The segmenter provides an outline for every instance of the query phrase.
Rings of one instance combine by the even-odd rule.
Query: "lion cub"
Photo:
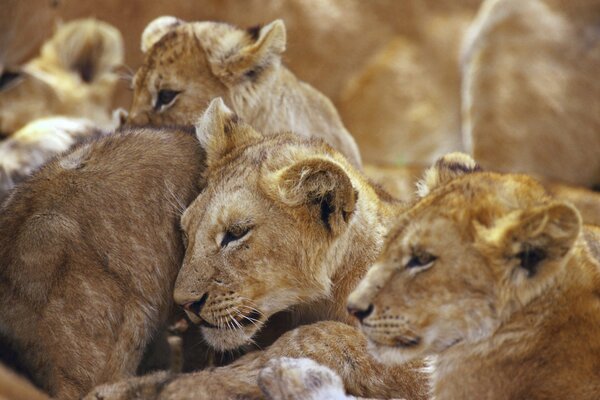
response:
[[[283,21],[277,20],[265,26],[242,30],[228,24],[212,22],[196,22],[188,23],[166,15],[151,22],[143,32],[141,48],[145,55],[144,62],[133,78],[134,97],[127,121],[132,124],[151,124],[158,125],[174,123],[194,124],[198,116],[213,98],[220,97],[244,120],[262,133],[273,134],[283,131],[292,131],[300,136],[321,138],[349,159],[355,167],[360,167],[361,160],[357,145],[342,123],[337,111],[329,99],[309,85],[299,80],[280,61],[286,46],[286,30]]]
[[[426,196],[400,217],[390,234],[381,257],[350,297],[349,309],[360,318],[362,329],[374,344],[374,353],[390,363],[436,354],[432,382],[435,399],[600,399],[600,263],[600,228],[582,226],[579,214],[573,206],[550,197],[539,183],[526,176],[479,172],[462,175],[464,171],[473,171],[465,157],[451,156],[442,160],[429,173],[421,188]]]
[[[36,383],[55,398],[79,398],[97,384],[129,376],[135,373],[145,346],[170,313],[172,288],[183,257],[183,248],[179,228],[179,214],[197,195],[202,185],[201,174],[204,164],[204,155],[193,133],[177,129],[145,129],[123,130],[82,146],[42,167],[37,173],[14,189],[0,208],[0,339],[6,340],[18,356],[17,362],[30,373]]]

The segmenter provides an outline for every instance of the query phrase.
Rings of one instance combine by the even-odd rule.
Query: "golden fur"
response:
[[[600,82],[597,78],[600,62],[597,27],[598,2],[594,0],[530,0],[489,0],[484,3],[465,41],[462,68],[463,133],[467,148],[484,168],[505,172],[522,172],[589,187],[600,184],[600,134]]]
[[[105,23],[91,19],[68,22],[61,26],[52,38],[44,44],[39,55],[20,68],[3,71],[0,89],[0,134],[11,135],[29,122],[39,118],[50,116],[70,116],[90,119],[101,126],[108,127],[112,125],[110,110],[113,96],[118,77],[114,69],[123,62],[123,45],[120,33],[113,27]]]
[[[49,400],[49,397],[41,392],[25,379],[7,368],[4,365],[0,364],[0,400]]]
[[[193,124],[213,98],[220,97],[241,117],[259,131],[268,134],[284,131],[291,131],[303,137],[315,137],[323,139],[349,159],[355,167],[361,165],[360,156],[354,139],[344,127],[335,108],[326,97],[309,85],[297,79],[280,61],[286,46],[286,31],[283,21],[277,20],[261,28],[243,30],[224,23],[206,22],[188,23],[165,15],[148,24],[142,36],[142,48],[145,52],[144,63],[133,79],[134,97],[127,121],[132,124],[148,124],[159,125],[173,123]]]
[[[244,123],[224,105],[221,99],[215,99],[195,128],[207,157],[206,188],[182,215],[181,224],[187,244],[185,257],[175,285],[174,296],[176,302],[184,307],[191,320],[199,325],[206,342],[217,349],[232,350],[250,344],[273,326],[265,323],[286,312],[290,319],[284,329],[321,320],[351,321],[344,308],[345,298],[365,272],[365,267],[375,259],[382,245],[386,220],[403,208],[402,204],[383,199],[361,174],[343,157],[322,141],[316,140],[306,141],[293,134],[261,135]],[[418,381],[422,378],[408,366],[399,368],[411,379]]]
[[[430,173],[430,179],[423,183],[430,193],[399,218],[390,234],[380,258],[349,298],[349,308],[361,317],[361,326],[373,345],[373,352],[388,362],[404,361],[415,357],[434,356],[432,382],[433,396],[437,399],[548,399],[552,398],[597,399],[600,395],[598,368],[600,361],[600,262],[600,228],[582,227],[580,215],[573,206],[550,197],[542,186],[527,176],[479,172],[467,167],[471,159],[443,158]]]
[[[17,354],[17,363],[31,375],[36,383],[53,397],[78,398],[98,384],[134,375],[147,343],[170,315],[172,288],[184,254],[178,225],[180,213],[197,194],[202,185],[201,177],[204,156],[193,134],[179,129],[138,129],[118,132],[81,146],[45,165],[37,173],[14,189],[0,208],[0,336]]]
[[[354,395],[377,398],[392,398],[400,396],[413,400],[426,398],[424,375],[416,381],[415,372],[407,373],[409,369],[383,365],[369,355],[367,339],[360,331],[343,323],[330,321],[324,321],[300,327],[281,336],[274,344],[264,351],[250,353],[228,366],[181,375],[175,375],[163,372],[101,386],[91,391],[85,400],[177,400],[188,399],[201,400],[224,399],[262,399],[279,394],[274,386],[279,382],[270,372],[276,366],[271,360],[282,357],[304,358],[308,369],[295,376],[296,389],[300,390],[308,384],[314,384],[315,371],[319,376],[330,378],[338,387],[333,388],[335,393],[346,391]],[[306,399],[293,392],[292,397],[278,397],[274,398]],[[323,367],[314,367],[316,359]],[[315,397],[319,399],[330,399],[327,397]],[[324,380],[323,389],[328,389]],[[303,394],[308,394],[309,390],[305,390]]]

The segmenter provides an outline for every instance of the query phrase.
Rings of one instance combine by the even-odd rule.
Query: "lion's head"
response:
[[[69,22],[60,27],[52,38],[42,46],[40,55],[19,69],[2,71],[0,78],[0,134],[11,135],[31,121],[39,118],[58,115],[88,118],[102,125],[109,125],[111,120],[110,112],[114,93],[118,79],[115,68],[123,63],[123,42],[120,32],[108,24],[92,19]]]
[[[191,320],[199,324],[206,340],[218,349],[231,349],[249,343],[271,315],[296,305],[327,299],[331,296],[336,264],[348,257],[358,257],[357,251],[364,251],[365,244],[358,241],[349,244],[344,237],[352,225],[358,197],[354,186],[361,183],[346,160],[322,141],[301,139],[292,134],[263,136],[244,124],[218,99],[212,102],[197,126],[197,133],[207,153],[207,187],[183,214],[181,222],[187,241],[185,260],[176,282],[174,297],[177,303],[184,306]]]
[[[285,50],[286,40],[285,26],[280,19],[265,26],[244,30],[225,23],[211,22],[187,22],[168,16],[162,16],[150,23],[143,32],[141,48],[145,55],[143,65],[136,73],[133,81],[134,97],[129,114],[128,124],[147,124],[194,123],[198,115],[203,112],[212,98],[223,97],[230,106],[235,100],[231,96],[230,89],[235,87],[236,91],[247,92],[246,102],[252,96],[253,88],[268,81],[281,62],[281,53]]]
[[[430,170],[421,188],[424,197],[402,215],[389,236],[380,259],[370,270],[349,298],[348,308],[361,322],[361,327],[375,345],[374,352],[387,361],[399,361],[439,353],[459,343],[471,343],[490,337],[500,324],[552,283],[559,269],[563,268],[581,228],[580,216],[572,205],[553,200],[534,179],[521,175],[503,175],[479,171],[473,161],[464,156],[454,155],[443,159]]]

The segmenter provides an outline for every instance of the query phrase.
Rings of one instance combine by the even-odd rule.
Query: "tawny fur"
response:
[[[144,63],[133,79],[134,97],[127,122],[134,124],[194,123],[213,97],[221,97],[241,117],[256,129],[266,134],[273,134],[282,131],[291,131],[305,138],[320,137],[348,158],[355,167],[361,165],[360,154],[353,138],[343,125],[335,108],[329,99],[309,85],[299,80],[280,61],[286,46],[286,31],[283,21],[278,20],[252,31],[243,30],[227,24],[211,22],[184,22],[171,17],[161,17],[148,25],[142,37],[142,49],[146,49]],[[167,90],[178,92],[174,99],[165,105],[160,100],[160,93]]]
[[[282,357],[305,358],[318,361],[322,366],[320,371],[335,371],[339,377],[334,382],[342,387],[336,388],[338,393],[345,390],[359,396],[371,396],[379,398],[393,398],[404,392],[407,399],[424,399],[424,380],[420,381],[419,386],[415,386],[414,377],[408,374],[406,369],[385,365],[376,361],[367,350],[367,341],[364,335],[354,328],[340,322],[326,321],[300,327],[283,335],[270,347],[264,351],[250,353],[228,366],[181,375],[175,375],[163,372],[99,387],[90,392],[85,400],[203,400],[240,398],[247,399],[265,399],[265,393],[273,393],[267,386],[265,368],[272,366],[271,360]],[[302,390],[303,382],[295,388]],[[294,397],[302,400],[306,397]]]
[[[484,168],[505,172],[527,173],[580,185],[590,186],[600,184],[600,112],[600,82],[596,79],[600,64],[600,37],[597,20],[600,7],[596,0],[530,0],[486,0],[466,37],[462,67],[463,80],[462,87],[463,133],[467,148]]]
[[[0,399],[5,400],[49,400],[49,397],[40,391],[24,378],[16,374],[0,363]]]
[[[188,248],[175,286],[174,297],[177,303],[184,306],[190,319],[198,325],[207,343],[217,349],[235,350],[258,341],[262,343],[261,335],[270,332],[274,321],[284,316],[285,325],[274,328],[286,330],[321,320],[337,320],[331,331],[317,326],[310,330],[293,331],[286,337],[302,339],[301,351],[292,356],[309,357],[329,366],[341,375],[348,390],[354,394],[423,398],[423,374],[415,369],[418,363],[393,368],[386,372],[374,367],[377,363],[368,356],[349,344],[358,336],[344,307],[346,297],[377,255],[385,233],[385,221],[405,206],[381,198],[362,175],[342,156],[321,140],[306,141],[293,134],[261,135],[246,125],[217,98],[211,104],[195,129],[207,155],[206,188],[183,214],[181,223]],[[280,339],[266,352],[250,353],[235,364],[247,372],[217,378],[231,381],[223,390],[235,387],[239,396],[248,390],[256,390],[256,375],[261,365],[247,363],[257,357],[264,362],[275,355],[287,356],[293,347]],[[340,354],[346,354],[349,363],[361,359],[366,363],[360,380],[336,361]],[[193,384],[201,388],[205,379],[185,374],[171,385],[173,390],[186,391]],[[150,379],[139,381],[144,392],[159,384]],[[125,383],[121,389],[111,389],[120,396],[129,385]],[[339,343],[333,347],[324,346],[323,341]],[[316,332],[311,336],[303,339],[303,332]],[[247,387],[238,383],[240,379],[250,382]],[[346,341],[340,339],[352,332]],[[366,340],[355,345],[366,346]]]
[[[10,135],[35,119],[51,116],[65,116],[87,118],[105,129],[112,126],[111,110],[114,91],[118,78],[115,68],[123,62],[123,45],[120,33],[113,27],[105,23],[92,19],[70,21],[59,27],[53,37],[44,44],[38,57],[34,58],[26,64],[8,72],[16,74],[0,88],[0,133]]]
[[[380,258],[349,298],[349,306],[358,310],[370,310],[362,321],[362,328],[372,343],[373,354],[390,363],[403,362],[414,357],[432,356],[432,394],[435,399],[548,399],[552,398],[597,399],[600,395],[598,368],[600,361],[600,261],[600,228],[581,225],[580,216],[573,206],[549,196],[540,184],[526,176],[467,171],[466,175],[437,180],[436,187],[429,187],[430,193],[400,217],[390,234]]]
[[[32,375],[36,383],[53,396],[66,399],[79,398],[97,384],[117,380],[134,374],[146,345],[170,313],[172,288],[184,254],[179,227],[180,212],[194,199],[202,185],[201,176],[205,156],[192,132],[175,129],[138,129],[118,132],[81,146],[44,166],[33,176],[13,190],[0,209],[0,332],[17,354],[19,364]]]

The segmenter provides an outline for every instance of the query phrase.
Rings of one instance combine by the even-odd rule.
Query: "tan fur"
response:
[[[170,313],[172,287],[182,261],[183,251],[178,224],[180,213],[199,191],[204,158],[193,133],[175,129],[154,130],[139,129],[115,133],[80,147],[42,167],[35,175],[19,185],[0,208],[0,334],[17,353],[18,361],[49,394],[61,398],[79,398],[95,385],[123,378],[134,374],[146,345]]]
[[[101,126],[108,127],[113,123],[110,114],[113,94],[118,77],[114,70],[123,60],[123,45],[120,33],[113,27],[105,23],[91,19],[68,22],[61,26],[50,40],[42,47],[40,55],[18,69],[3,72],[18,74],[0,88],[0,132],[7,136],[20,129],[29,122],[39,118],[56,115],[77,117],[90,119]]]
[[[4,141],[0,142],[0,204],[7,195],[9,190],[32,173],[42,165],[55,156],[64,152],[76,144],[102,134],[90,120],[76,118],[54,117],[36,120],[28,124]]]
[[[485,168],[507,172],[523,172],[580,185],[591,186],[600,183],[600,112],[600,83],[596,77],[600,66],[600,48],[597,24],[598,2],[594,0],[530,0],[488,0],[484,4],[467,37],[463,57],[463,133],[468,149]]]
[[[597,365],[600,361],[600,298],[599,228],[589,226],[582,228],[579,214],[574,207],[551,197],[540,184],[527,176],[478,172],[439,180],[436,187],[429,187],[430,193],[398,219],[380,258],[349,298],[349,306],[355,310],[363,310],[362,328],[372,342],[374,354],[389,362],[405,361],[414,357],[433,356],[432,390],[435,399],[543,399],[556,398],[595,399],[600,396]]]
[[[415,372],[406,367],[387,366],[376,361],[367,351],[367,340],[358,330],[341,322],[325,321],[301,327],[285,334],[270,347],[264,351],[250,353],[228,366],[181,375],[160,373],[127,380],[95,388],[85,400],[182,400],[187,399],[202,400],[243,398],[244,399],[263,399],[274,391],[268,382],[268,371],[261,371],[272,367],[272,360],[279,357],[306,358],[319,361],[323,366],[320,371],[327,371],[325,376],[331,377],[332,371],[337,371],[336,384],[344,383],[345,390],[355,395],[388,398],[404,395],[408,399],[424,399],[424,381],[414,381]],[[296,387],[299,391],[308,382],[299,382]],[[337,388],[337,392],[344,393],[344,387]],[[306,397],[282,397],[302,399]],[[308,377],[312,376],[312,371],[308,371]],[[330,399],[327,397],[316,397],[322,399]]]
[[[286,31],[283,21],[278,20],[252,31],[241,30],[225,23],[205,22],[186,23],[171,17],[162,17],[149,24],[142,37],[142,49],[147,49],[143,66],[137,71],[133,81],[134,95],[128,122],[134,124],[144,124],[195,123],[198,117],[205,109],[211,99],[221,97],[241,117],[259,131],[269,134],[284,131],[292,131],[303,137],[314,137],[323,139],[349,159],[355,167],[361,165],[358,149],[352,137],[343,125],[335,108],[326,97],[309,85],[297,79],[280,61],[286,46]],[[168,104],[162,104],[160,94],[168,90],[178,93]]]
[[[386,220],[403,208],[403,204],[383,201],[365,178],[350,165],[346,159],[323,142],[302,140],[293,134],[263,136],[241,121],[218,99],[213,101],[197,126],[197,133],[207,153],[206,188],[183,214],[181,223],[187,242],[186,255],[175,286],[174,297],[177,303],[184,306],[190,319],[198,324],[207,343],[217,349],[230,350],[252,343],[270,318],[286,312],[292,317],[286,328],[322,320],[351,322],[344,308],[345,298],[365,272],[365,267],[376,257],[383,242]]]

